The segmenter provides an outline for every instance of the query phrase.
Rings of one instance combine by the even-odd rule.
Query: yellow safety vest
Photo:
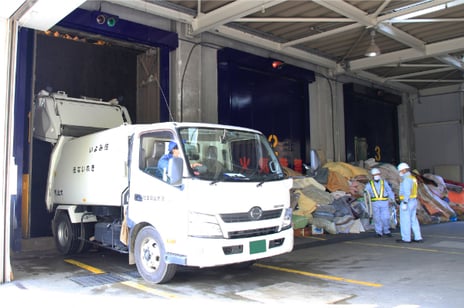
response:
[[[380,193],[377,192],[374,183],[374,181],[370,181],[371,187],[374,194],[373,198],[372,196],[371,199],[373,201],[383,201],[388,200],[388,196],[384,196],[384,181],[382,180],[380,180]]]
[[[407,176],[411,179],[413,183],[410,196],[410,199],[417,198],[418,187],[417,178],[410,174],[410,175]],[[402,200],[404,199],[404,195],[400,195],[400,200]]]

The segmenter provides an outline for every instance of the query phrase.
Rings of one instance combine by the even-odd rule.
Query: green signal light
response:
[[[107,26],[112,27],[114,27],[115,26],[117,21],[116,18],[112,17],[109,17],[107,20]]]

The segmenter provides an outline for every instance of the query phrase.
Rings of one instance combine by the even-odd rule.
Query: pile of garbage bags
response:
[[[364,187],[371,178],[370,171],[374,167],[379,169],[384,180],[388,181],[394,192],[397,200],[399,200],[399,192],[400,178],[395,166],[388,163],[378,163],[373,158],[359,163],[363,167],[343,162],[332,162],[326,163],[320,168],[309,176],[300,174],[289,168],[284,168],[287,175],[293,178],[293,187],[291,193],[293,212],[293,221],[294,229],[304,228],[310,226],[321,228],[329,234],[348,233],[356,233],[373,230],[372,208],[368,197],[364,192]],[[420,224],[427,224],[461,220],[464,216],[464,204],[451,201],[448,193],[451,189],[455,194],[461,192],[464,186],[447,183],[441,176],[432,174],[421,174],[415,170],[410,172],[418,179],[418,203],[417,216]],[[396,205],[392,203],[392,210],[397,211]]]

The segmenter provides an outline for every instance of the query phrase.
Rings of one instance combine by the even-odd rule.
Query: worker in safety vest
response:
[[[392,237],[390,229],[390,210],[389,206],[392,201],[394,204],[395,197],[394,193],[391,187],[387,181],[381,178],[381,171],[377,168],[372,168],[371,172],[373,179],[368,182],[365,186],[365,191],[369,194],[372,206],[374,225],[376,234],[375,236],[379,238],[383,236]]]
[[[419,222],[416,215],[417,207],[417,199],[418,185],[416,177],[410,173],[409,165],[403,162],[398,165],[397,169],[401,178],[399,193],[400,205],[400,222],[401,238],[395,241],[404,243],[419,242],[417,243],[423,242]],[[411,237],[411,229],[413,233],[414,238]]]

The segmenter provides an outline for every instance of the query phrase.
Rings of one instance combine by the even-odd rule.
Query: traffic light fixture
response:
[[[105,26],[112,28],[113,27],[117,24],[119,18],[116,16],[104,13],[98,12],[98,14],[96,14],[95,20],[97,23],[97,24]]]

